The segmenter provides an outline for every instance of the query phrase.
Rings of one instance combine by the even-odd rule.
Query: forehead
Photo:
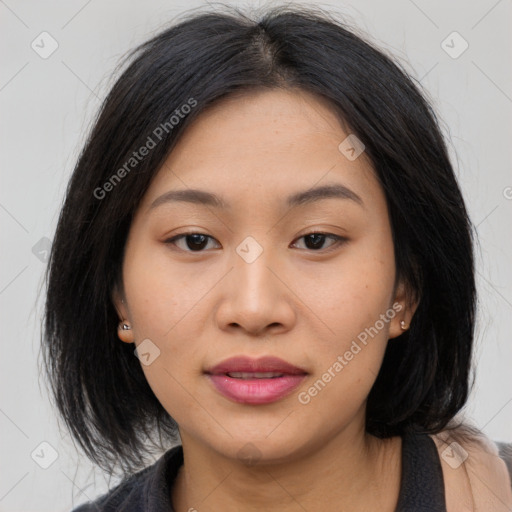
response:
[[[146,210],[164,191],[193,188],[211,191],[231,202],[251,200],[251,204],[278,203],[296,192],[330,183],[340,183],[362,198],[375,201],[383,194],[377,181],[370,161],[364,152],[358,158],[350,159],[339,149],[350,134],[328,101],[304,91],[268,90],[225,98],[203,111],[185,131],[152,182],[142,203]]]

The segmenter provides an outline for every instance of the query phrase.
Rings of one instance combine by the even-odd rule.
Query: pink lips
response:
[[[241,356],[228,359],[215,366],[206,372],[213,385],[223,396],[236,402],[248,404],[265,404],[277,401],[289,394],[306,378],[307,372],[278,358],[272,357],[265,357],[258,359]]]

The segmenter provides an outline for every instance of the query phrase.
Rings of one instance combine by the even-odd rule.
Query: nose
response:
[[[245,258],[244,252],[234,252],[232,259],[233,268],[226,277],[221,293],[220,302],[216,310],[216,320],[219,328],[226,331],[243,331],[247,334],[261,337],[271,333],[276,334],[291,329],[296,319],[295,310],[293,306],[293,295],[286,274],[271,250],[265,248],[253,262],[250,258]]]

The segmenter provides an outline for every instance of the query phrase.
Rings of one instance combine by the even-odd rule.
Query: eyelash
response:
[[[314,231],[313,232],[307,233],[296,239],[298,240],[313,235],[321,235],[331,239],[335,241],[335,243],[326,249],[318,249],[320,250],[309,249],[309,251],[317,253],[326,253],[337,248],[348,241],[348,239],[344,237],[330,233]],[[186,232],[188,233],[182,233],[164,241],[164,243],[177,247],[175,242],[180,239],[185,238],[191,235],[201,235],[206,237],[210,239],[214,238],[203,233],[197,232]],[[200,253],[205,252],[204,250],[194,251],[177,248],[177,250],[190,253]]]

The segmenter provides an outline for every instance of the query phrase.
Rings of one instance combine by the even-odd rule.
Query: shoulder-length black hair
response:
[[[410,428],[434,434],[446,428],[468,399],[475,310],[473,231],[449,158],[438,120],[420,85],[411,78],[401,65],[331,15],[319,9],[286,6],[266,10],[255,19],[237,10],[194,12],[130,52],[125,68],[104,101],[70,179],[49,258],[42,349],[53,398],[72,435],[95,463],[111,473],[118,462],[127,473],[142,467],[155,433],[163,443],[177,439],[176,424],[153,394],[131,345],[117,339],[118,316],[111,297],[115,285],[121,285],[122,256],[132,217],[145,191],[184,130],[207,106],[231,94],[278,88],[297,88],[327,99],[343,124],[363,142],[388,202],[396,259],[397,278],[403,278],[420,303],[408,331],[389,343],[381,369],[368,398],[366,430],[381,438],[402,434]]]

